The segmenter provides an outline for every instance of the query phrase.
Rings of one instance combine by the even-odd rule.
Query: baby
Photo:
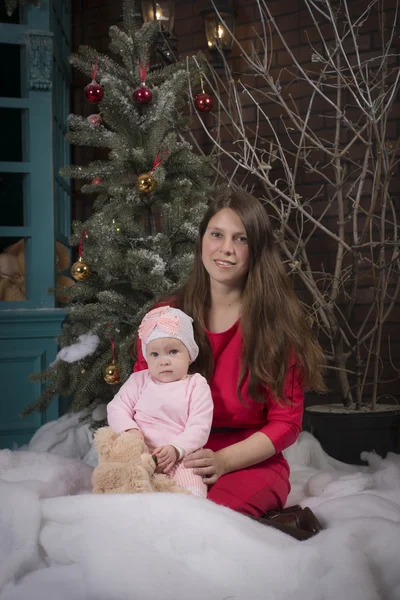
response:
[[[139,338],[142,343],[142,349],[149,368],[132,374],[107,407],[108,423],[115,432],[132,431],[133,434],[142,435],[149,449],[156,458],[158,470],[167,474],[183,487],[195,495],[206,498],[208,488],[200,476],[194,474],[193,469],[184,468],[181,459],[187,454],[200,448],[208,441],[213,413],[213,402],[210,389],[205,378],[199,374],[189,375],[188,370],[190,364],[197,358],[199,350],[194,338],[192,319],[180,310],[168,306],[152,309],[144,318],[139,328]]]

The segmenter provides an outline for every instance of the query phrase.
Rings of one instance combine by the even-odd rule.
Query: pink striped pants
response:
[[[177,484],[190,492],[194,495],[199,497],[206,498],[208,486],[203,481],[201,476],[195,475],[193,469],[184,467],[182,461],[176,463],[168,475],[172,479],[174,479]]]

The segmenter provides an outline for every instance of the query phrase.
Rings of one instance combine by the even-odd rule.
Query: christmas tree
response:
[[[68,296],[65,324],[58,340],[60,351],[56,360],[49,369],[33,376],[46,382],[44,391],[36,403],[25,410],[24,414],[45,409],[56,394],[72,398],[72,410],[91,413],[96,406],[107,403],[132,372],[132,344],[140,320],[159,298],[177,288],[185,279],[191,266],[193,244],[209,191],[209,168],[204,158],[195,155],[183,136],[189,124],[182,112],[188,101],[188,81],[200,82],[202,57],[152,69],[151,57],[160,32],[157,20],[137,27],[133,1],[123,2],[123,24],[110,27],[110,49],[116,56],[116,60],[87,46],[81,47],[70,59],[72,64],[89,77],[89,83],[82,92],[98,111],[87,118],[70,114],[68,141],[74,145],[108,148],[108,159],[95,161],[85,166],[67,166],[62,171],[63,176],[88,181],[82,188],[83,192],[97,195],[92,216],[85,222],[74,222],[71,245],[78,248],[79,258],[71,270],[77,283],[64,291]]]

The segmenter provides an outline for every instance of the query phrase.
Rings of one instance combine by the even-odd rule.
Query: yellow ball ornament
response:
[[[114,361],[104,369],[104,380],[105,380],[107,384],[111,385],[118,384],[120,381],[120,377],[118,364]]]
[[[91,268],[89,264],[85,263],[81,256],[78,261],[73,264],[71,268],[71,273],[76,281],[81,281],[85,280],[89,278],[91,274]]]
[[[156,182],[151,172],[140,174],[136,182],[136,186],[139,192],[147,194],[152,192],[156,186]]]

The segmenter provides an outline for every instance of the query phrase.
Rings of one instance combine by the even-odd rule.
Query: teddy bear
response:
[[[178,486],[174,480],[164,474],[156,473],[156,463],[142,437],[135,432],[128,432],[116,433],[109,427],[102,427],[94,433],[94,444],[99,456],[98,465],[94,470],[92,476],[92,493],[136,493],[159,492],[190,493]]]
[[[26,299],[25,282],[25,240],[22,239],[4,249],[0,256],[0,301],[21,301]],[[61,273],[69,267],[70,263],[70,259],[68,249],[61,242],[56,241],[55,255],[57,272]],[[68,299],[62,288],[69,287],[75,283],[71,278],[63,275],[57,275],[55,292],[57,300],[61,303],[66,303]]]

